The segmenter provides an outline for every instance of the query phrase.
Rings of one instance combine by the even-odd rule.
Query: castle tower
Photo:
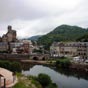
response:
[[[7,30],[7,33],[2,36],[2,42],[16,42],[17,40],[16,35],[17,37],[16,31],[11,28],[13,27],[9,25],[7,28],[8,32]]]
[[[15,42],[16,40],[16,31],[11,28],[13,27],[9,25],[8,27],[8,31],[6,35],[7,35],[8,41],[9,42]]]
[[[11,32],[12,28],[13,27],[9,25],[7,29],[8,29],[8,32]]]

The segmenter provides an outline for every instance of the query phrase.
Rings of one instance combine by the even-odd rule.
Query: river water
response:
[[[49,75],[51,77],[52,81],[58,85],[58,88],[88,88],[88,74],[85,74],[77,73],[73,71],[58,69],[58,70],[54,68],[41,65],[35,65],[32,67],[28,69],[30,70],[22,71],[22,74],[27,75],[31,75],[36,76],[40,73],[44,73]]]

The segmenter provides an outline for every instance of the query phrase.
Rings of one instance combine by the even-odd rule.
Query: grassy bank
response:
[[[34,79],[33,77],[27,77],[19,73],[18,74],[17,72],[18,82],[14,87],[11,88],[42,88],[41,84],[35,80]],[[29,78],[30,78],[30,79],[29,80]]]
[[[57,85],[56,84],[52,82],[51,78],[46,74],[41,73],[37,76],[25,76],[21,74],[17,73],[18,81],[18,83],[13,87],[11,88],[57,88]]]

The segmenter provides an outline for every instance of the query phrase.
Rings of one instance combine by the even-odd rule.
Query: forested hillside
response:
[[[88,34],[88,29],[86,28],[84,28],[76,26],[62,25],[57,27],[54,29],[54,30],[47,34],[43,36],[38,39],[38,43],[41,44],[45,45],[45,48],[48,48],[51,44],[52,42],[57,41],[75,41],[79,38],[83,36]]]

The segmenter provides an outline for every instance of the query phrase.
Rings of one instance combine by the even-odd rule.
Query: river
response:
[[[58,88],[88,88],[88,75],[86,74],[77,73],[73,71],[58,69],[58,70],[54,68],[41,65],[34,65],[33,67],[29,68],[29,70],[24,71],[23,69],[22,74],[26,75],[30,75],[37,76],[39,73],[43,73],[48,74],[51,78],[53,82],[57,84]]]

